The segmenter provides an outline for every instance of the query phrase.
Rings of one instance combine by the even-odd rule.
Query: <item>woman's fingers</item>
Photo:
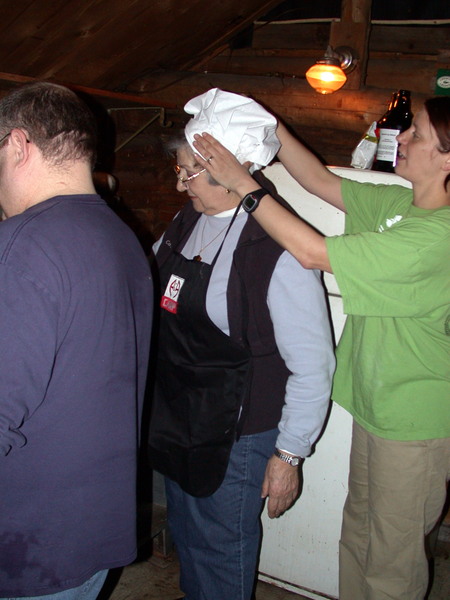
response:
[[[243,166],[230,151],[211,135],[205,132],[201,135],[195,133],[193,144],[198,153],[196,157],[197,162],[210,173],[213,178],[221,185],[230,190],[235,192],[242,180],[247,178],[251,179],[248,170],[250,163],[247,163]]]
[[[215,158],[216,155],[221,155],[225,156],[230,153],[223,145],[209,134],[204,132],[202,135],[196,134],[194,136],[194,140],[193,145],[204,158],[205,161],[209,161]]]

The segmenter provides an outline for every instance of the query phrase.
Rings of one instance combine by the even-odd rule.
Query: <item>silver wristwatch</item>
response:
[[[301,457],[296,456],[292,456],[283,452],[282,452],[276,448],[275,447],[274,455],[283,461],[292,466],[296,466],[300,465]]]

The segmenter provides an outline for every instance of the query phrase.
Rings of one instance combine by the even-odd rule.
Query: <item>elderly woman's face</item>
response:
[[[237,206],[239,199],[233,194],[228,194],[223,186],[211,184],[206,170],[202,172],[202,167],[196,162],[194,154],[189,146],[183,146],[177,150],[177,164],[179,168],[178,178],[176,187],[179,192],[187,192],[191,200],[196,211],[209,215],[213,215]],[[188,181],[185,180],[191,177]]]

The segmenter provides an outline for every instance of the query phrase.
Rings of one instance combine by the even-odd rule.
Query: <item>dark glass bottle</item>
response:
[[[410,91],[406,90],[399,90],[395,94],[387,111],[380,119],[377,123],[377,130],[378,144],[376,156],[371,170],[389,172],[394,172],[397,159],[397,152],[398,144],[396,138],[398,134],[410,127],[412,119]]]
[[[379,129],[380,123],[384,122],[384,121],[387,117],[392,109],[398,94],[398,92],[392,92],[391,98],[388,104],[388,108],[387,109],[381,118],[377,121],[377,125],[376,134],[379,139]]]

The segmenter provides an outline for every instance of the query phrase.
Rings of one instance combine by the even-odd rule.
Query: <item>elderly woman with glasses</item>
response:
[[[221,140],[248,169],[268,164],[278,149],[275,119],[251,99],[214,89],[190,101],[184,109],[193,115],[177,148],[176,189],[187,194],[189,200],[154,247],[161,285],[161,293],[155,393],[149,437],[152,465],[165,475],[169,525],[180,558],[181,572],[180,585],[187,600],[249,600],[252,595],[261,534],[259,517],[266,497],[269,517],[279,517],[298,496],[300,466],[322,429],[328,407],[334,359],[330,326],[319,272],[305,269],[266,234],[241,208],[239,196],[216,182],[198,162],[191,145],[195,132],[208,130]]]

